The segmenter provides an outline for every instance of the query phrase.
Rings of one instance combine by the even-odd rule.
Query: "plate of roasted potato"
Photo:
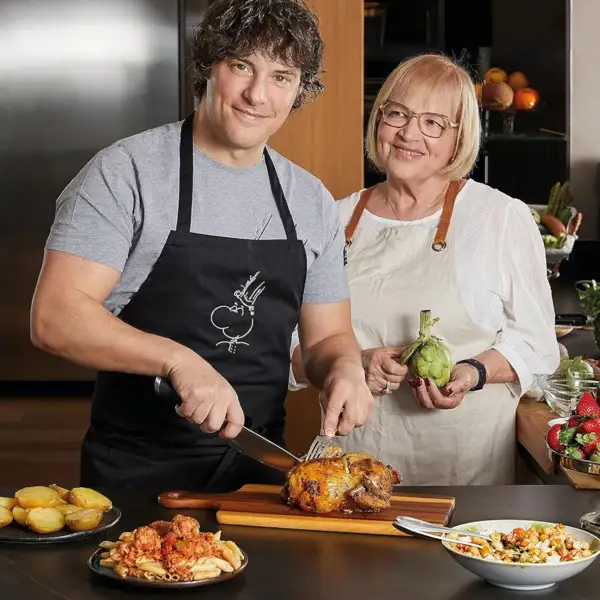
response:
[[[54,484],[49,486],[30,486],[16,490],[12,497],[0,497],[0,542],[19,543],[52,543],[63,542],[90,536],[114,526],[121,518],[121,511],[112,505],[112,500],[92,488],[77,487],[70,490]]]

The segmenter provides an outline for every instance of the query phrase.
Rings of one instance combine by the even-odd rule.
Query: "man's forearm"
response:
[[[355,366],[357,371],[364,375],[362,364],[361,352],[353,333],[339,333],[326,338],[313,346],[303,350],[302,355],[304,371],[309,382],[317,388],[321,389],[328,374],[336,364],[344,363],[350,366]]]
[[[83,294],[78,294],[71,299],[62,301],[59,306],[47,307],[43,310],[34,310],[32,321],[32,340],[35,345],[46,351],[83,366],[98,370],[115,371],[135,374],[157,376],[168,376],[171,368],[192,351],[169,339],[143,332],[121,321],[95,300]]]

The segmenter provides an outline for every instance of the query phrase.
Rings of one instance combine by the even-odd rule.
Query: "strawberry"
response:
[[[568,446],[564,452],[564,455],[577,459],[584,459],[586,458],[583,452],[580,448],[573,446]]]
[[[582,434],[580,433],[576,434],[575,439],[580,445],[585,455],[589,457],[597,451],[598,451],[598,445],[600,442],[600,436],[593,432],[591,433]]]
[[[567,427],[568,424],[554,424],[549,430],[547,435],[548,445],[554,450],[558,452],[562,451],[574,438],[576,433],[576,429]]]
[[[590,418],[592,419],[587,419],[583,421],[578,429],[578,432],[583,434],[596,433],[600,438],[600,418]]]
[[[594,397],[590,392],[584,392],[578,402],[576,409],[576,414],[582,416],[593,416],[597,417],[600,416],[600,407]]]
[[[568,428],[572,428],[573,427],[577,428],[581,424],[582,420],[579,416],[574,416],[569,419],[568,424]]]

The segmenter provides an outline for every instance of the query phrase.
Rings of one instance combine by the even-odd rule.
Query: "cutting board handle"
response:
[[[227,494],[201,494],[197,492],[178,490],[166,491],[159,494],[158,499],[159,504],[167,508],[193,508],[213,510],[219,510],[223,502],[231,497]]]
[[[159,494],[158,499],[158,503],[163,506],[169,508],[195,508],[213,510],[219,510],[232,502],[238,502],[245,497],[241,494],[266,494],[272,496],[278,496],[281,491],[281,486],[258,484],[248,484],[243,486],[237,491],[230,493],[223,493],[215,494],[181,490],[165,491]]]

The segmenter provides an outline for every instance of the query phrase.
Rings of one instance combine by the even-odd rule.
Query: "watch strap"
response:
[[[459,361],[455,364],[459,364],[463,363],[468,364],[476,368],[479,374],[479,379],[477,385],[470,390],[475,391],[482,389],[486,383],[487,379],[487,372],[485,366],[479,361],[475,359],[471,358]]]

